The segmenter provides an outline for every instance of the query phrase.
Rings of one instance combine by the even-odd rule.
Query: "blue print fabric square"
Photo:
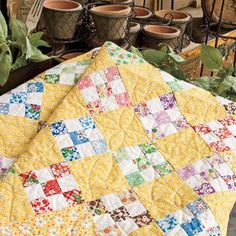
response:
[[[80,123],[84,130],[89,129],[94,129],[96,126],[92,118],[90,117],[83,117],[79,119]]]
[[[9,104],[5,103],[0,103],[0,114],[4,114],[5,115],[9,113]]]
[[[40,114],[41,106],[37,105],[27,104],[25,106],[25,117],[32,119],[39,120],[40,116]]]
[[[188,236],[193,236],[203,231],[201,223],[197,218],[194,218],[190,221],[192,222],[185,223],[181,225],[183,229],[184,229]]]
[[[99,154],[106,153],[108,150],[107,144],[105,140],[96,140],[98,141],[93,141],[92,144],[94,150],[96,154]]]
[[[187,205],[187,207],[192,213],[195,217],[197,217],[207,210],[208,208],[208,207],[205,202],[201,199],[199,199],[194,202]]]
[[[25,92],[16,92],[11,94],[10,103],[15,104],[19,104],[26,103],[27,95],[27,93]]]
[[[173,229],[178,225],[177,221],[173,216],[169,215],[167,215],[167,217],[163,220],[161,220],[157,221],[158,224],[165,234],[166,233],[167,233]]]
[[[37,83],[29,83],[28,86],[27,91],[28,93],[37,92],[42,93],[44,91],[44,87],[43,83],[39,82],[35,82]]]
[[[51,133],[52,131],[53,136],[57,136],[65,134],[69,133],[68,132],[68,131],[63,121],[59,121],[59,122],[54,123],[50,125]]]
[[[82,132],[73,131],[75,132],[71,132],[70,135],[70,137],[74,145],[77,145],[82,144],[90,141],[89,140]]]

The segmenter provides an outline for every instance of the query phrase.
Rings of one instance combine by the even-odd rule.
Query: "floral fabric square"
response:
[[[23,186],[28,199],[30,202],[33,209],[36,214],[41,214],[46,212],[59,210],[76,204],[80,204],[84,201],[82,198],[81,192],[79,187],[73,176],[71,175],[68,164],[64,162],[60,163],[54,164],[46,168],[41,169],[20,174]]]
[[[31,83],[26,83],[21,85],[7,93],[1,96],[0,97],[0,114],[10,115],[24,117],[31,119],[38,120],[40,119],[40,115],[42,100],[42,98],[44,90],[44,86],[42,82],[33,82],[35,83],[29,82]]]
[[[179,110],[177,106],[177,102],[173,93],[169,93],[159,97],[137,105],[134,108],[134,110],[139,117],[147,133],[153,142],[157,140],[157,139],[165,137],[175,133],[182,129],[189,127],[189,125],[186,120],[182,115]]]
[[[221,105],[223,105],[228,115],[236,115],[236,103],[229,100],[225,98],[218,96],[216,96],[216,98]]]
[[[165,235],[180,235],[186,236],[209,235],[213,236],[220,235],[220,230],[218,225],[210,209],[206,203],[201,199],[196,200],[196,201],[189,204],[183,208],[173,213],[169,214],[163,219],[157,221],[158,226],[161,228]]]
[[[111,67],[103,71],[93,73],[89,76],[84,77],[78,82],[78,86],[84,99],[87,106],[91,114],[100,113],[114,110],[120,107],[126,107],[131,105],[131,102],[123,82],[121,76],[117,67]]]
[[[0,155],[0,178],[5,175],[5,174],[13,164],[15,162],[16,158],[10,158],[4,157]]]
[[[45,76],[44,78],[47,83],[54,84],[62,84],[69,85],[73,86],[80,78],[88,66],[91,62],[91,60],[83,60],[85,61],[75,62],[63,63],[53,68],[48,70],[45,72]]]
[[[116,61],[117,64],[138,64],[146,62],[143,59],[136,55],[129,52],[128,52],[120,47],[119,47],[111,42],[107,42],[106,45],[109,53],[113,60]]]
[[[66,161],[72,161],[77,160],[81,158],[87,157],[108,152],[108,147],[106,142],[102,134],[91,117],[80,117],[82,118],[61,121],[54,123],[49,126],[51,130],[52,134],[56,139],[62,154]]]
[[[122,234],[129,234],[136,230],[149,224],[153,222],[153,220],[146,209],[139,200],[137,196],[133,191],[129,190],[123,190],[123,192],[119,194],[116,193],[103,196],[99,199],[92,201],[88,202],[88,207],[93,216],[94,221],[98,229],[99,233],[105,234],[109,231],[109,235],[116,235],[117,230],[124,233]]]
[[[120,167],[128,182],[132,187],[140,185],[151,181],[155,179],[168,174],[172,172],[173,170],[171,166],[157,149],[156,146],[151,143],[144,144],[132,147],[123,148],[118,151],[113,153],[114,156]]]
[[[217,192],[232,190],[235,190],[236,183],[235,181],[236,179],[234,173],[227,163],[222,159],[220,155],[214,154],[213,156],[205,158],[194,163],[177,171],[180,177],[184,180],[186,184],[194,190],[200,197]]]
[[[220,153],[227,152],[231,150],[235,153],[236,153],[236,122],[235,118],[229,116],[224,119],[211,122],[210,122],[206,124],[197,125],[193,127],[195,131],[196,132],[205,140],[212,149],[214,151]]]

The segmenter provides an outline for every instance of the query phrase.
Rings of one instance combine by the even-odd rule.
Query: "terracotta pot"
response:
[[[170,26],[151,25],[145,25],[143,29],[144,36],[145,38],[144,42],[145,46],[153,48],[157,48],[160,43],[164,43],[169,44],[172,42],[170,41],[176,40],[180,36],[181,32],[180,30],[174,27]]]
[[[146,8],[136,6],[132,8],[134,9],[133,10],[135,14],[135,18],[138,19],[146,19],[152,16],[152,11]]]
[[[135,22],[131,22],[131,25],[129,35],[129,40],[131,44],[135,46],[137,43],[138,37],[141,30],[141,26],[140,24]]]
[[[46,27],[48,32],[53,38],[65,40],[68,39],[72,39],[75,33],[77,24],[80,19],[82,15],[82,5],[79,3],[74,1],[66,0],[55,0],[53,1],[48,1],[44,2],[44,15],[46,22]]]
[[[154,13],[154,17],[155,16],[157,20],[164,22],[172,19],[172,23],[178,25],[183,31],[184,32],[186,28],[188,22],[190,21],[191,17],[189,14],[183,11],[171,10],[159,10]]]
[[[127,5],[131,6],[133,4],[133,0],[112,0],[112,3],[115,4],[123,5]]]
[[[125,38],[127,29],[128,21],[128,17],[131,11],[131,7],[124,5],[104,5],[100,6],[97,6],[90,9],[90,12],[93,18],[94,22],[98,35],[99,38],[103,41],[112,40],[110,41],[115,41],[120,40]]]

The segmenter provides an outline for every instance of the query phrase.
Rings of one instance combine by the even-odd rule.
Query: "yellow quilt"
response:
[[[16,161],[11,171],[0,184],[0,235],[126,235],[211,236],[226,235],[229,213],[236,200],[236,139],[236,121],[234,117],[235,105],[225,99],[213,97],[210,93],[181,81],[176,80],[168,74],[161,72],[137,56],[126,51],[107,41],[79,81],[60,104],[47,121],[48,126],[44,127],[36,136],[25,151]]]
[[[96,50],[90,52],[50,69],[38,76],[34,79],[21,85],[2,96],[0,96],[0,171],[0,177],[4,175],[7,170],[21,153],[26,150],[28,144],[42,127],[55,108],[69,92],[74,84],[80,77],[89,64]]]

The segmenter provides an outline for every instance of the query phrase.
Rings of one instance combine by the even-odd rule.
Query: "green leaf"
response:
[[[49,57],[48,56],[43,54],[41,51],[31,44],[31,43],[27,37],[26,40],[26,59],[30,59],[30,61],[35,62],[39,62],[44,61],[49,59]]]
[[[183,71],[184,70],[179,69],[181,68],[174,67],[170,67],[170,74],[176,78],[180,80],[186,80],[186,77]]]
[[[12,36],[12,40],[17,42],[19,45],[20,46],[25,45],[25,41],[27,34],[27,29],[26,25],[22,22],[16,19],[12,19],[10,23],[11,34]]]
[[[136,47],[132,46],[131,45],[130,52],[132,53],[142,58],[143,58],[143,55],[141,53]]]
[[[176,63],[181,64],[185,62],[185,59],[178,55],[179,54],[173,53],[168,53],[169,57],[175,61]]]
[[[4,41],[3,42],[6,40],[8,33],[7,25],[4,17],[2,13],[1,12],[0,10],[0,41]]]
[[[220,52],[217,48],[212,47],[208,45],[202,45],[201,47],[201,51],[200,58],[202,63],[209,69],[213,71],[218,71],[222,68],[223,60],[222,56]]]
[[[215,93],[216,89],[219,85],[221,81],[220,78],[216,77],[210,77],[205,76],[201,77],[195,80],[192,80],[191,83],[199,87],[211,92]]]
[[[41,39],[43,35],[43,32],[37,32],[29,35],[29,39],[32,45],[38,48],[39,47],[41,46],[46,47],[51,47],[47,42]]]
[[[143,51],[142,50],[142,54],[145,60],[151,63],[156,65],[160,65],[165,61],[168,59],[168,54],[164,52],[159,51],[152,49],[148,49]]]
[[[15,60],[15,61],[12,66],[12,70],[15,70],[20,68],[26,65],[27,65],[26,53],[25,55],[25,53],[23,54]]]
[[[9,76],[11,70],[12,62],[12,58],[11,54],[10,49],[7,44],[2,44],[1,48],[0,59],[0,85],[3,86],[6,82]]]

